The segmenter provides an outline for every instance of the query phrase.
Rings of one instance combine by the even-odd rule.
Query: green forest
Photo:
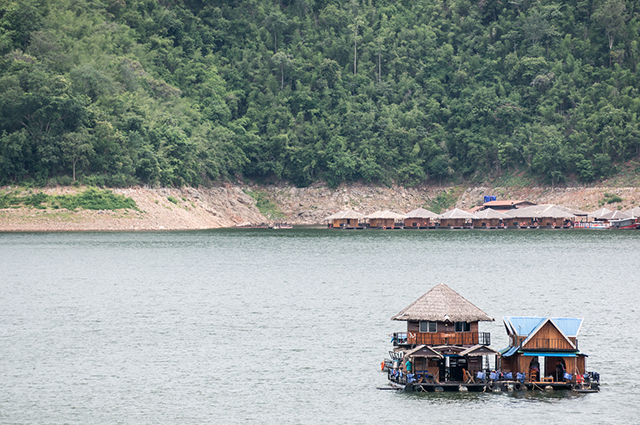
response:
[[[212,1],[198,0],[0,0],[0,184],[84,184],[115,187],[134,185],[193,186],[245,179],[261,182],[287,181],[301,188],[319,180],[333,187],[346,182],[410,185],[480,179],[507,173],[525,175],[547,184],[600,181],[640,158],[640,9],[633,0],[281,0]]]

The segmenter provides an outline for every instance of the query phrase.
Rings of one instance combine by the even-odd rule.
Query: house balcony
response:
[[[466,332],[444,333],[440,332],[436,333],[425,333],[399,332],[393,334],[393,342],[394,346],[413,345],[429,345],[431,346],[446,345],[471,346],[480,344],[490,346],[491,340],[490,333],[486,332]]]

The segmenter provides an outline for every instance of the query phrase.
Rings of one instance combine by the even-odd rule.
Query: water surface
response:
[[[640,232],[557,230],[507,231],[371,231],[234,229],[230,230],[148,233],[0,233],[0,423],[13,424],[145,424],[260,423],[303,424],[321,423],[386,424],[415,417],[443,424],[473,422],[575,422],[595,424],[635,423],[640,410],[639,368],[634,357],[640,341],[637,330],[640,272],[636,258],[640,249]],[[602,392],[578,396],[569,393],[475,394],[407,394],[376,390],[387,381],[378,366],[391,346],[388,333],[405,330],[406,324],[389,319],[437,283],[446,283],[497,320],[481,324],[481,331],[491,332],[494,349],[508,344],[501,318],[505,315],[571,316],[585,318],[579,337],[580,350],[588,354],[587,368],[602,374]]]

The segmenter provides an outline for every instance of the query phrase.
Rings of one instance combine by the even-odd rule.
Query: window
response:
[[[429,332],[434,333],[432,332],[437,332],[437,322],[433,321],[420,321],[419,326],[419,331],[422,332]]]
[[[455,322],[455,332],[469,332],[470,330],[470,323],[466,322]]]

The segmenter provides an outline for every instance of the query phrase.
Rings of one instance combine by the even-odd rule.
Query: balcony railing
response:
[[[394,346],[405,345],[429,345],[433,346],[442,345],[475,345],[479,344],[486,345],[491,345],[490,333],[486,332],[475,333],[471,332],[445,333],[402,333],[394,333],[393,342]]]

